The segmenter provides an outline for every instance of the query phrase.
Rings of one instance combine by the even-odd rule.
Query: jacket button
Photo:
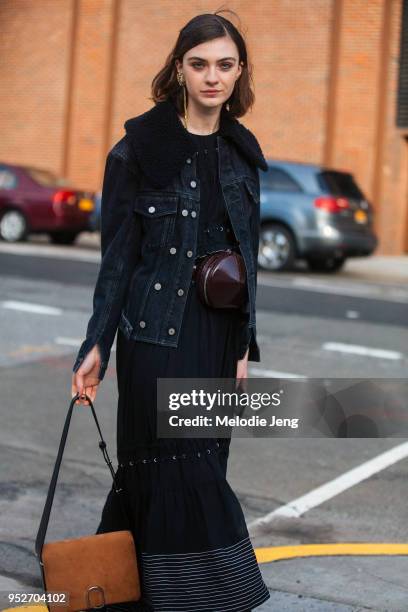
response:
[[[184,294],[184,290],[182,289],[178,289],[177,293],[178,293],[179,296],[182,296]]]
[[[155,208],[154,206],[150,206],[148,209],[149,214],[150,213],[154,213],[156,209]]]
[[[189,252],[188,250],[186,254],[187,256],[188,257],[192,257],[193,255],[193,251],[189,250]]]
[[[146,324],[146,322],[142,320],[139,322],[139,326],[142,328],[145,328]]]
[[[182,215],[185,216],[189,215],[188,214],[188,210],[187,209],[183,209],[182,211]]]
[[[171,247],[170,250],[170,254],[175,254],[177,250],[175,247]]]
[[[190,186],[193,188],[195,188],[197,184],[196,181],[192,180],[190,183]]]
[[[169,328],[168,330],[168,334],[170,335],[174,335],[175,333],[175,329],[173,328]]]
[[[197,214],[196,211],[192,210],[194,211],[191,211],[191,215],[194,219],[195,218]]]
[[[161,285],[160,283],[156,283],[154,286],[154,287],[156,290],[160,290],[161,289]]]
[[[186,163],[191,164],[192,161],[191,158],[187,158]]]

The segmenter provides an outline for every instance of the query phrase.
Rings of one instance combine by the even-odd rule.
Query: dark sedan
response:
[[[0,162],[0,239],[9,242],[25,241],[30,233],[47,233],[53,242],[59,244],[72,244],[80,232],[89,230],[89,218],[94,208],[94,193],[80,191],[74,188],[48,170],[27,166],[19,166]]]

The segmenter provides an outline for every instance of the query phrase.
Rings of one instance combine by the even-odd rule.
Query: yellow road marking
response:
[[[408,555],[408,543],[331,543],[327,544],[313,544],[290,546],[264,547],[255,549],[256,558],[259,563],[265,563],[278,560],[302,557],[317,556],[354,555]]]
[[[27,344],[19,346],[18,348],[12,351],[10,351],[5,355],[12,357],[17,357],[23,355],[27,355],[35,353],[47,353],[55,351],[55,346],[51,344],[47,343],[48,344],[36,345],[31,345]]]

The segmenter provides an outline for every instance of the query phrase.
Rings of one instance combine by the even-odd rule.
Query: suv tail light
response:
[[[319,208],[328,212],[333,213],[337,213],[343,211],[341,210],[350,209],[350,203],[348,199],[343,197],[327,196],[323,196],[315,198],[314,203],[314,208]]]

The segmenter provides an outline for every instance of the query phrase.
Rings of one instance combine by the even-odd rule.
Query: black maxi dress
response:
[[[237,309],[213,309],[202,304],[198,297],[193,279],[188,291],[179,342],[176,348],[129,340],[118,330],[116,355],[119,398],[117,418],[117,478],[126,491],[127,506],[132,525],[126,524],[118,504],[117,495],[111,490],[105,503],[97,533],[131,528],[135,541],[143,599],[131,606],[122,604],[107,609],[164,612],[245,612],[258,606],[270,597],[260,572],[240,504],[226,478],[230,438],[158,439],[156,435],[156,377],[208,377],[235,378],[237,362],[245,353],[248,341],[242,315]],[[221,248],[237,248],[218,178],[217,136],[216,132],[209,135],[192,135],[196,141],[201,192],[197,257]]]

